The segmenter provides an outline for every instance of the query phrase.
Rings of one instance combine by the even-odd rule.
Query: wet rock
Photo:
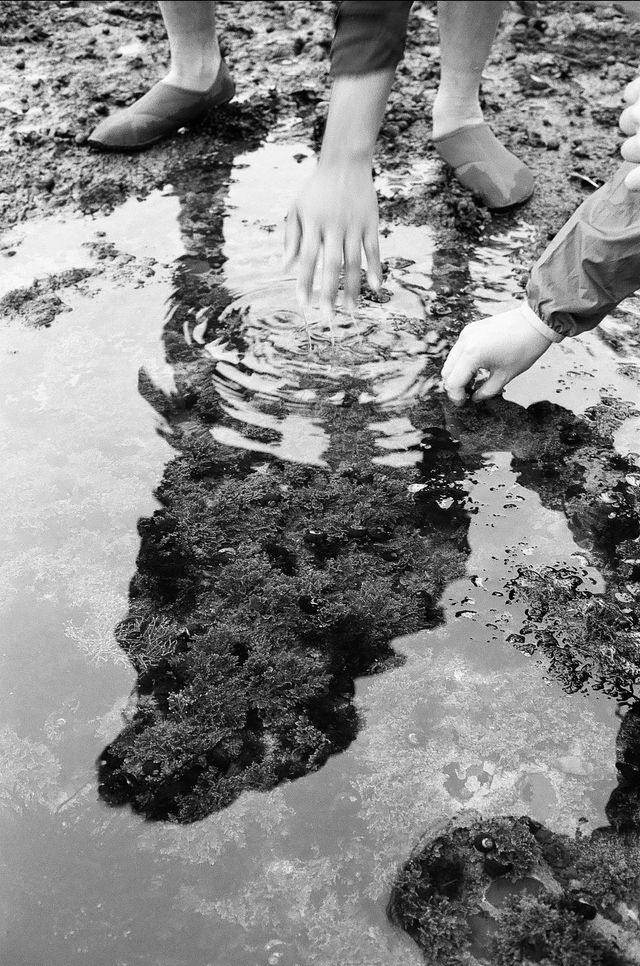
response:
[[[326,531],[313,529],[309,529],[304,532],[303,538],[306,543],[314,546],[325,545],[328,541],[328,535]]]
[[[565,903],[565,907],[578,916],[586,920],[594,920],[598,911],[594,903],[583,897],[576,898],[568,898]]]
[[[483,822],[472,814],[464,824],[450,823],[440,835],[419,846],[395,879],[388,911],[392,920],[414,938],[428,963],[438,966],[444,962],[453,966],[464,966],[472,953],[479,962],[493,965],[528,960],[562,964],[557,951],[566,951],[566,962],[582,966],[620,966],[628,961],[620,947],[633,942],[631,935],[617,931],[613,919],[604,929],[595,925],[601,901],[583,888],[577,893],[569,867],[554,860],[558,851],[567,850],[592,885],[599,880],[600,898],[612,904],[612,862],[603,870],[601,848],[587,839],[568,839],[527,818],[504,817]],[[494,853],[508,869],[497,875],[486,864]],[[488,837],[495,846],[489,853],[478,847]],[[635,859],[634,876],[640,871],[640,863]],[[615,857],[613,869],[622,856]],[[481,923],[478,910],[483,910]]]

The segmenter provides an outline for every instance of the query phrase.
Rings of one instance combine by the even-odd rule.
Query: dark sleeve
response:
[[[590,196],[578,209],[549,245],[533,268],[527,290],[527,297],[530,307],[559,336],[571,336],[593,328],[622,300],[640,288],[640,192],[628,190],[623,182],[626,176],[636,165],[625,163],[617,171],[611,180]]]
[[[408,18],[412,3],[400,0],[345,0],[338,5],[335,18],[336,30],[331,49],[331,75],[335,77],[345,75],[359,75],[396,67],[403,56]]]

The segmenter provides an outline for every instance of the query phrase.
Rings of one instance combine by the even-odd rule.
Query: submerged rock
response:
[[[471,812],[460,823],[451,822],[440,834],[420,844],[396,877],[388,909],[391,919],[417,942],[427,962],[436,966],[480,963],[501,966],[518,962],[539,962],[556,966],[622,966],[637,962],[639,944],[636,928],[628,917],[625,923],[615,907],[634,897],[640,881],[640,843],[636,835],[603,840],[596,837],[569,838],[552,832],[527,817],[516,818],[509,816],[487,820]],[[490,839],[496,868],[489,869],[478,844]],[[575,873],[580,874],[580,889],[576,889]]]

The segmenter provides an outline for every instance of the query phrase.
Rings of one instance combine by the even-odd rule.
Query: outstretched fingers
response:
[[[324,321],[331,322],[338,291],[343,257],[343,240],[333,233],[323,240],[323,258],[322,281],[320,295],[320,312]]]
[[[302,227],[297,210],[294,206],[287,215],[285,222],[284,253],[284,271],[289,271],[299,254],[302,238]]]
[[[382,271],[380,255],[377,223],[364,231],[363,239],[363,245],[367,262],[367,280],[370,287],[377,293],[382,286]]]
[[[308,311],[310,307],[315,270],[321,247],[321,238],[319,230],[311,228],[306,228],[302,236],[298,260],[297,298],[304,311]]]
[[[359,235],[350,235],[345,238],[344,247],[344,275],[343,284],[345,309],[351,314],[355,313],[360,292],[361,270],[361,239]]]

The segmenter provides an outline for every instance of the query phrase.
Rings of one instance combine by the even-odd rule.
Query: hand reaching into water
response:
[[[297,260],[297,297],[304,311],[309,308],[316,265],[322,251],[322,272],[320,307],[323,318],[331,320],[338,292],[341,270],[344,263],[344,302],[347,312],[354,313],[360,292],[361,254],[363,246],[367,261],[367,276],[369,284],[376,291],[380,288],[382,277],[378,241],[378,210],[370,163],[351,163],[336,165],[325,164],[321,161],[315,173],[303,188],[288,213],[285,234],[285,271]]]
[[[498,395],[513,378],[525,371],[548,349],[552,341],[536,329],[527,319],[522,309],[518,308],[483,320],[470,323],[463,331],[450,352],[442,371],[444,388],[452,401],[461,404],[467,399],[466,388],[480,370],[488,370],[489,376],[473,394],[472,399],[476,402]]]
[[[360,289],[361,251],[366,250],[368,282],[374,290],[379,289],[382,280],[378,242],[378,207],[372,176],[373,150],[394,74],[393,70],[385,69],[362,75],[346,75],[337,77],[334,83],[319,164],[314,174],[304,187],[288,213],[285,238],[285,268],[290,268],[297,259],[297,297],[304,311],[309,308],[315,268],[322,251],[323,260],[320,306],[324,318],[330,323],[338,291],[341,270],[344,263],[345,308],[351,313],[355,310]]]

